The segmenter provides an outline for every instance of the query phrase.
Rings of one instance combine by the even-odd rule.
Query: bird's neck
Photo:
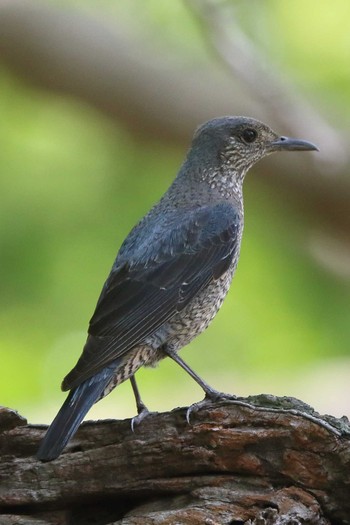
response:
[[[215,168],[211,168],[206,170],[203,170],[200,176],[201,182],[209,186],[210,189],[213,194],[217,194],[226,200],[233,200],[236,202],[243,202],[243,181],[246,173],[236,171],[224,165]]]
[[[239,159],[233,159],[227,155],[221,155],[209,147],[198,151],[193,145],[184,163],[181,168],[177,177],[174,182],[177,185],[178,181],[183,188],[189,187],[197,189],[207,195],[207,198],[217,200],[222,199],[232,201],[237,204],[242,203],[243,195],[242,189],[244,178],[248,169]]]
[[[225,166],[211,167],[206,167],[202,165],[198,167],[192,164],[189,167],[185,162],[175,179],[159,203],[163,209],[170,208],[193,208],[197,206],[209,205],[211,203],[215,204],[221,201],[230,201],[240,213],[243,219],[243,202],[242,185],[245,174],[239,174],[230,169]]]

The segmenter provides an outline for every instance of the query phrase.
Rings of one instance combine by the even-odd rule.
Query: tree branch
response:
[[[261,396],[237,402],[221,402],[193,413],[191,426],[187,424],[184,409],[177,409],[169,413],[150,415],[132,434],[129,420],[84,423],[62,456],[53,462],[41,463],[33,457],[44,432],[44,427],[29,425],[14,412],[4,409],[0,412],[1,487],[0,496],[1,524],[11,516],[26,516],[26,523],[55,524],[87,524],[91,516],[95,516],[93,523],[108,524],[180,523],[187,524],[288,524],[292,524],[343,525],[348,523],[350,504],[348,494],[350,479],[350,429],[346,421],[320,417],[305,405],[292,399]]]

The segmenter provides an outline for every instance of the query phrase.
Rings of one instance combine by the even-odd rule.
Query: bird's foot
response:
[[[150,412],[144,404],[139,410],[137,415],[132,418],[131,421],[131,428],[132,432],[134,432],[136,427],[137,426],[149,415],[155,412]]]
[[[202,401],[197,402],[193,404],[187,409],[186,416],[187,423],[190,424],[190,417],[192,412],[196,412],[201,409],[209,405],[217,402],[223,400],[236,400],[238,397],[232,394],[228,394],[220,392],[213,389],[208,391]]]

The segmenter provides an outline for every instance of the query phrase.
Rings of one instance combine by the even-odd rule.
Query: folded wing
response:
[[[89,326],[89,335],[83,352],[77,364],[64,380],[62,388],[68,390],[76,386],[121,356],[153,334],[173,316],[187,306],[196,295],[212,281],[222,276],[229,268],[239,249],[241,220],[240,214],[231,204],[224,203],[214,206],[197,209],[187,214],[179,214],[178,220],[172,220],[170,228],[165,228],[161,240],[157,237],[155,253],[145,259],[137,248],[137,242],[132,243],[136,246],[134,253],[128,255],[127,259],[121,257],[112,271],[104,287]],[[151,235],[147,245],[152,244],[153,240]],[[146,239],[142,239],[143,246]]]

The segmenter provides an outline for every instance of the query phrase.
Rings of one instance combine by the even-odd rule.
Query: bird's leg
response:
[[[137,409],[138,415],[146,409],[146,407],[141,398],[137,385],[136,380],[134,375],[133,374],[130,378],[130,380],[135,398]]]
[[[138,415],[132,418],[131,423],[131,428],[134,433],[134,427],[141,423],[142,420],[150,413],[149,411],[143,402],[140,395],[136,382],[135,376],[133,374],[130,378],[130,380],[135,398],[137,409]]]
[[[229,399],[233,400],[236,399],[236,396],[220,392],[214,389],[193,371],[176,352],[164,346],[163,349],[164,353],[172,359],[192,377],[199,385],[203,389],[205,393],[205,398],[201,401],[190,406],[187,411],[186,416],[188,423],[190,423],[190,416],[192,411],[197,410],[201,408],[210,402],[214,402],[223,399]]]

